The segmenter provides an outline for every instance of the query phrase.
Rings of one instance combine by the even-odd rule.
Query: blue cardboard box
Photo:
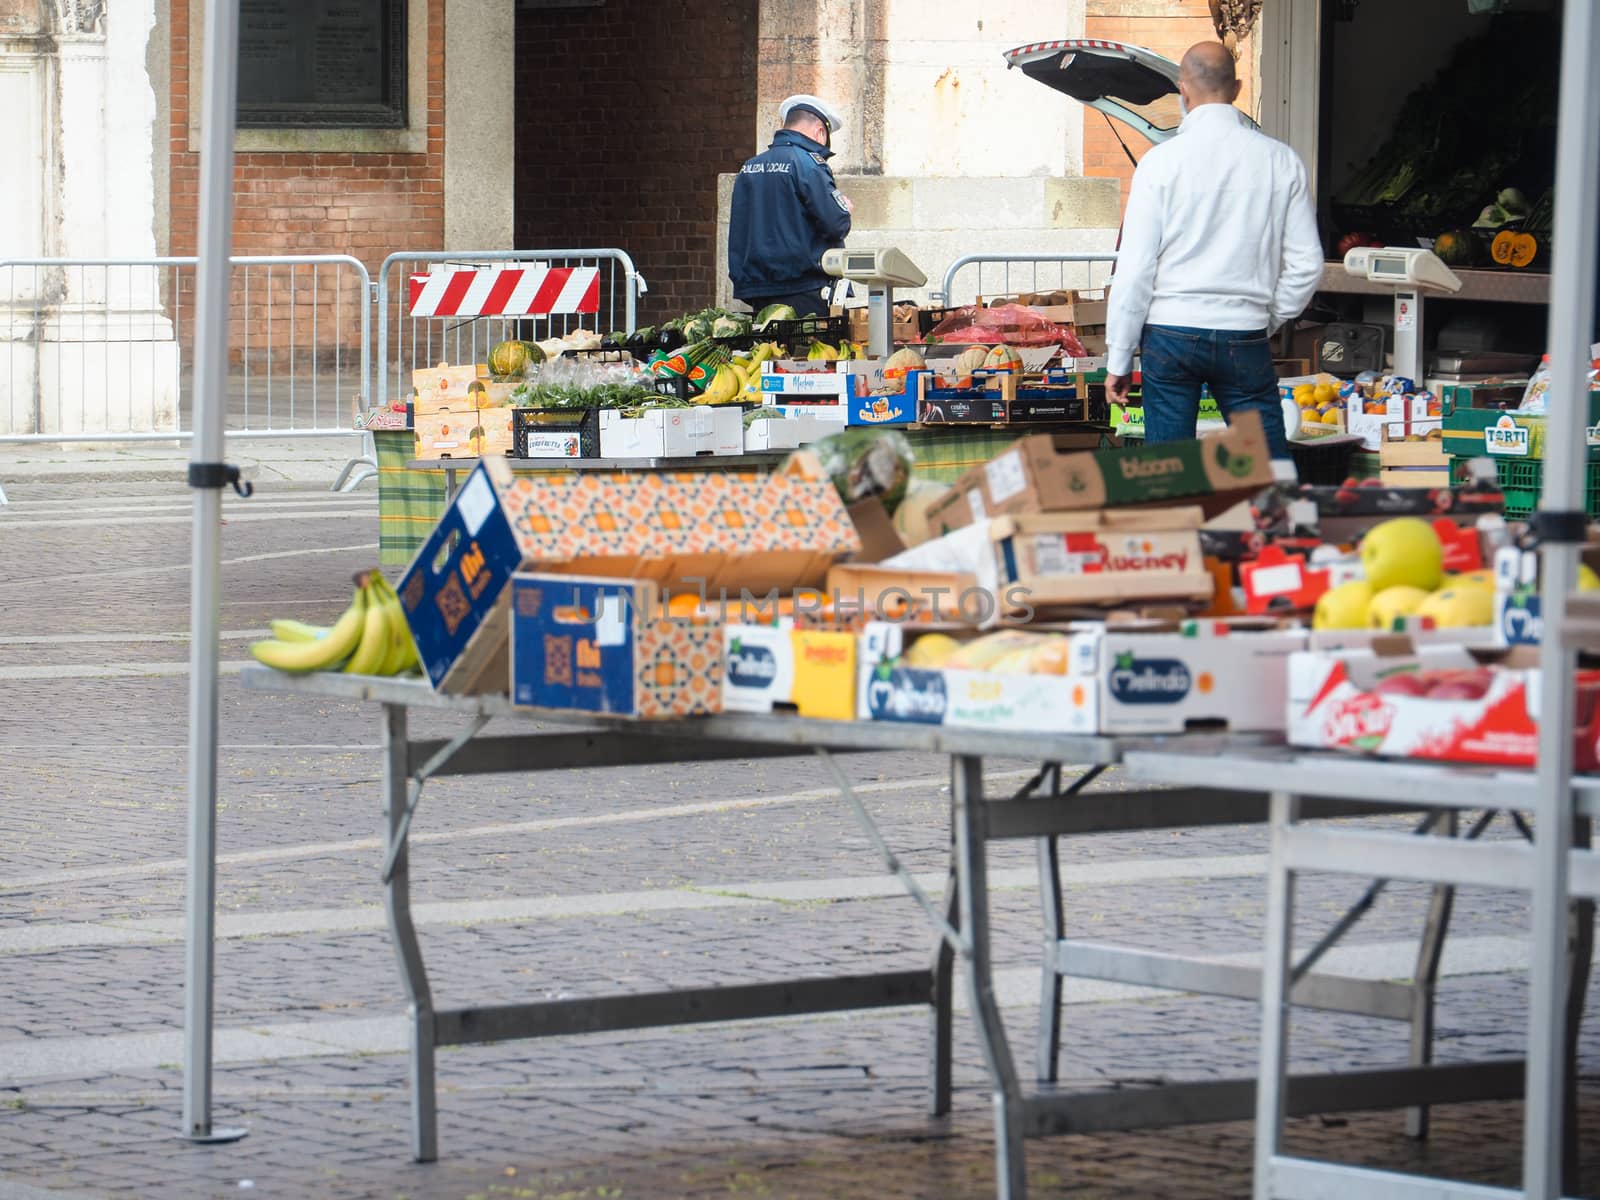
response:
[[[513,577],[511,592],[511,688],[513,705],[644,719],[679,717],[721,711],[724,676],[723,625],[669,616],[659,589],[649,581],[521,572]]]
[[[505,688],[504,613],[511,576],[523,559],[504,500],[513,478],[505,460],[486,458],[473,470],[402,577],[398,589],[424,673],[437,691],[452,693],[499,691]]]

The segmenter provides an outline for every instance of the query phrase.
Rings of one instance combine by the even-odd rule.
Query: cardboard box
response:
[[[919,343],[922,339],[920,313],[915,305],[896,304],[891,329],[891,340],[897,343]],[[849,339],[866,346],[870,339],[868,308],[863,306],[849,308],[844,310],[849,322]]]
[[[418,400],[425,403],[446,401],[463,396],[479,378],[488,375],[487,364],[452,365],[441,362],[434,366],[413,370],[412,375],[413,390]]]
[[[1054,433],[1026,436],[985,464],[966,472],[929,516],[936,528],[955,529],[981,518],[999,515],[1174,504],[1199,505],[1207,516],[1216,515],[1274,482],[1261,419],[1253,413],[1244,413],[1225,431],[1191,441],[1083,452]]]
[[[505,689],[509,578],[516,570],[653,581],[668,592],[695,591],[712,599],[745,588],[758,595],[822,587],[835,560],[860,550],[859,538],[831,482],[789,473],[762,475],[731,472],[513,474],[505,459],[485,458],[466,480],[401,580],[399,590],[424,671],[437,690],[451,693]]]
[[[728,711],[769,712],[777,708],[793,708],[802,718],[848,720],[854,717],[856,677],[856,637],[848,631],[796,629],[790,620],[777,625],[723,625],[726,662],[722,705]]]
[[[516,573],[511,582],[511,693],[513,705],[654,720],[721,711],[724,668],[722,628],[669,617],[657,587],[648,581]]]
[[[1305,631],[1278,627],[1275,623],[1196,620],[1180,624],[1154,622],[1124,627],[1105,625],[1072,634],[1069,675],[1090,682],[1088,699],[1093,731],[1103,733],[1180,733],[1191,727],[1212,726],[1237,732],[1282,730],[1286,721],[1287,656],[1305,647]]]
[[[988,519],[955,530],[886,561],[881,567],[911,572],[932,571],[974,576],[978,596],[987,595],[989,604],[962,613],[963,620],[989,627],[1010,616],[1025,619],[1041,610],[1152,600],[1209,601],[1213,594],[1213,578],[1205,566],[1199,543],[1202,510],[1193,507],[1137,511],[1023,514]]]
[[[507,407],[492,407],[478,409],[474,436],[476,452],[481,456],[498,455],[515,456],[514,409]]]
[[[1441,414],[1438,400],[1430,395],[1420,393],[1412,396],[1390,396],[1380,401],[1361,401],[1352,397],[1345,413],[1346,432],[1363,439],[1363,449],[1376,451],[1381,449],[1386,429],[1402,436],[1415,432],[1426,432],[1430,428],[1438,428]],[[1381,412],[1369,412],[1366,406],[1379,404],[1383,407]]]
[[[600,437],[600,458],[673,458],[706,455],[736,455],[744,452],[744,433],[741,408],[733,405],[721,406],[698,405],[683,409],[651,409],[631,419],[620,410],[602,409],[599,415]]]
[[[887,567],[863,562],[838,563],[828,572],[827,591],[841,619],[872,621],[895,621],[929,619],[936,622],[960,622],[977,626],[994,608],[989,591],[980,591],[976,574],[972,572]]]
[[[951,669],[918,669],[899,662],[903,649],[916,633],[895,622],[869,623],[859,640],[856,706],[857,719],[1042,733],[1093,733],[1081,701],[1087,699],[1088,689],[1080,680],[1075,689],[1062,674],[1025,675]]]
[[[1392,757],[1529,767],[1537,760],[1539,671],[1528,665],[1534,660],[1527,649],[1489,650],[1441,643],[1417,645],[1398,637],[1360,650],[1298,652],[1290,657],[1288,739],[1291,745]],[[1441,698],[1375,690],[1387,677],[1427,670],[1471,672],[1487,667],[1488,688],[1479,698]],[[1593,671],[1578,673],[1578,716],[1575,744],[1577,770],[1594,770],[1596,737],[1600,732],[1600,682]]]
[[[1527,377],[1492,377],[1473,381],[1430,379],[1425,381],[1426,388],[1440,399],[1443,413],[1446,417],[1460,408],[1496,409],[1508,406],[1514,408],[1521,403],[1528,381]]]
[[[463,396],[459,410],[437,405],[431,411],[414,414],[414,446],[416,459],[477,457],[478,452],[478,440],[474,432],[477,428],[478,416],[477,410],[466,403]]]
[[[782,418],[762,418],[751,422],[744,430],[744,448],[746,452],[759,451],[790,450],[819,440],[845,427],[845,411],[841,408],[831,408],[823,412],[786,413]]]
[[[1417,467],[1381,468],[1379,475],[1379,481],[1383,486],[1393,488],[1444,488],[1449,486],[1451,481],[1451,471],[1448,465],[1440,468]]]
[[[479,409],[505,408],[512,404],[512,394],[515,388],[519,386],[519,381],[501,381],[479,378],[469,388],[469,395]]]

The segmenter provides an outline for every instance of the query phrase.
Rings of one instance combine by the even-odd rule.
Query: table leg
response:
[[[1580,1193],[1579,1145],[1578,1047],[1593,959],[1595,902],[1586,899],[1573,901],[1569,910],[1569,987],[1567,1001],[1566,1055],[1563,1143],[1562,1195],[1576,1195]],[[1579,817],[1574,826],[1573,846],[1588,849],[1592,841],[1592,821]]]
[[[966,973],[970,1003],[981,1047],[992,1080],[996,1127],[997,1200],[1024,1200],[1026,1192],[1022,1095],[993,987],[988,902],[985,808],[982,759],[974,756],[953,756],[951,796],[953,822],[956,834],[962,953],[967,960]]]
[[[445,480],[445,504],[448,506],[455,496],[457,489],[457,472],[455,467],[447,465],[443,468]]]
[[[949,1114],[952,1102],[953,982],[954,948],[942,933],[937,937],[932,966],[933,981],[932,986],[931,1115],[937,1117]],[[946,921],[958,931],[962,927],[960,908],[960,888],[954,835],[952,831],[943,910]]]
[[[1063,981],[1060,971],[1061,943],[1065,934],[1061,895],[1058,836],[1050,835],[1039,839],[1037,844],[1040,892],[1044,931],[1036,1073],[1038,1081],[1053,1083],[1058,1080],[1058,1069]]]
[[[1409,1061],[1412,1066],[1425,1066],[1432,1063],[1436,1008],[1436,988],[1441,956],[1452,912],[1455,889],[1452,885],[1436,885],[1433,889],[1413,974],[1410,1031]],[[1422,1105],[1407,1110],[1407,1135],[1417,1139],[1427,1138],[1429,1129],[1429,1106]],[[1438,829],[1438,836],[1455,837],[1458,831],[1457,813],[1450,811]]]
[[[402,705],[384,705],[383,741],[385,805],[388,838],[401,841],[385,889],[385,908],[403,982],[409,999],[411,1080],[412,1085],[413,1157],[418,1162],[431,1162],[437,1159],[437,1106],[435,1072],[435,1031],[430,988],[410,910],[408,851],[401,823],[407,808],[408,760],[407,710]]]
[[[1298,815],[1298,799],[1286,793],[1272,793],[1269,809],[1269,828],[1271,847],[1269,856],[1265,940],[1261,980],[1262,1028],[1256,1098],[1255,1151],[1253,1195],[1256,1200],[1272,1200],[1272,1160],[1278,1152],[1284,1119],[1291,997],[1289,979],[1292,963],[1294,875],[1284,863],[1283,836]]]

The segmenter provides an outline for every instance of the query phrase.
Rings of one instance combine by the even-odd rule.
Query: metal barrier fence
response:
[[[536,341],[563,336],[581,327],[602,334],[612,331],[632,332],[636,323],[638,296],[647,290],[628,253],[612,248],[503,251],[405,252],[390,255],[380,266],[375,296],[378,311],[376,404],[385,407],[391,397],[410,394],[410,372],[443,360],[457,364],[484,362],[494,343],[509,339]],[[395,331],[393,354],[390,349],[391,325]]]
[[[193,407],[191,354],[195,257],[162,257],[146,259],[17,259],[0,261],[0,442],[171,440],[191,436]],[[371,282],[363,262],[347,255],[233,257],[226,431],[230,437],[353,434],[353,406],[367,404],[371,374]]]
[[[1013,295],[1024,291],[1043,292],[1062,290],[1099,290],[1105,287],[1117,260],[1115,251],[1050,254],[1046,253],[1015,255],[970,255],[958,259],[945,270],[940,289],[930,294],[933,304],[970,303],[975,297]],[[961,301],[956,301],[955,284],[958,275],[968,267],[975,267],[977,277],[970,291],[963,289]]]

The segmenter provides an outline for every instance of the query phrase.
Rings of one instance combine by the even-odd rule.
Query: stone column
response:
[[[106,0],[54,0],[52,5],[0,0],[0,30],[8,13],[24,37],[0,39],[0,78],[13,82],[19,106],[0,109],[19,118],[0,125],[0,161],[21,161],[25,168],[11,199],[13,206],[37,198],[20,227],[0,220],[0,258],[148,259],[154,256],[154,96],[147,73],[146,47],[154,25],[154,0],[121,0],[111,15]],[[173,276],[157,267],[0,268],[0,433],[64,434],[167,431],[177,429],[178,354],[171,321],[164,315],[162,291]]]

